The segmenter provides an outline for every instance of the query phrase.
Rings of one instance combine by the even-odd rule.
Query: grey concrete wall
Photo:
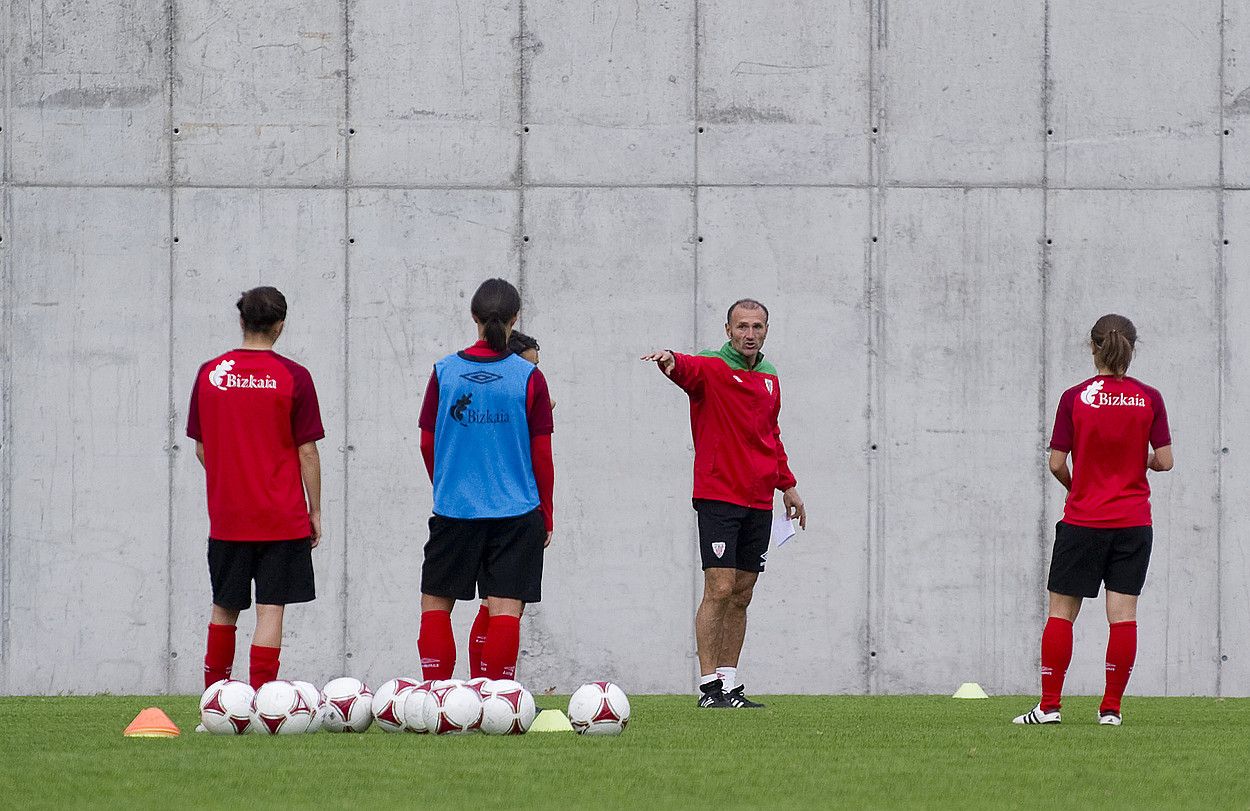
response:
[[[196,691],[209,596],[204,557],[203,475],[181,430],[196,364],[237,343],[234,295],[262,281],[285,290],[292,313],[279,349],[311,368],[322,396],[325,542],[315,555],[320,599],[290,612],[283,670],[317,682],[347,672],[376,682],[414,669],[420,555],[430,503],[415,423],[430,363],[472,339],[467,297],[484,276],[505,275],[523,290],[523,327],[540,338],[556,406],[557,524],[542,601],[524,620],[521,677],[539,691],[606,676],[639,693],[690,690],[696,673],[691,621],[700,583],[689,499],[691,447],[684,396],[636,356],[652,348],[719,345],[726,303],[752,294],[773,310],[768,352],[784,378],[783,429],[811,516],[808,532],[773,554],[753,608],[742,673],[756,692],[943,693],[970,679],[995,692],[1035,690],[1046,564],[1063,493],[1043,467],[1056,398],[1091,370],[1082,335],[1101,312],[1135,317],[1142,335],[1134,373],[1161,388],[1171,409],[1178,468],[1155,482],[1156,549],[1142,609],[1134,693],[1250,695],[1249,447],[1250,348],[1250,11],[1221,0],[1143,0],[1129,6],[1061,0],[771,0],[422,0],[304,0],[280,6],[243,0],[107,0],[43,6],[3,0],[2,77],[0,511],[0,693]],[[1096,599],[1078,624],[1072,690],[1100,691],[1105,625]],[[462,605],[455,615],[462,641],[474,609]]]

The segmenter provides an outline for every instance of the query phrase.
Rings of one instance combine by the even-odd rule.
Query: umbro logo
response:
[[[461,375],[461,378],[479,384],[487,384],[502,379],[503,376],[485,371],[476,371]]]

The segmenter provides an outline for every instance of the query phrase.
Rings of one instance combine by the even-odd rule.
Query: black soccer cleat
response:
[[[723,690],[723,683],[719,678],[707,684],[700,686],[701,693],[697,706],[701,708],[733,708],[734,706]]]
[[[753,701],[745,696],[745,686],[741,684],[724,694],[733,708],[765,708],[764,704]]]

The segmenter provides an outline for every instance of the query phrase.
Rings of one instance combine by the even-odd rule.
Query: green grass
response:
[[[1033,705],[1032,697],[961,701],[938,697],[771,697],[763,711],[698,711],[691,696],[634,697],[631,727],[619,738],[581,738],[572,734],[532,734],[518,738],[387,735],[374,728],[364,735],[220,738],[191,732],[198,720],[195,697],[0,698],[0,808],[111,806],[514,808],[624,807],[671,808],[814,807],[1250,807],[1250,699],[1129,698],[1123,728],[1097,727],[1095,698],[1068,698],[1062,727],[1015,727],[1008,720]],[[151,705],[162,706],[185,731],[178,739],[124,739],[120,732],[138,710]],[[542,697],[540,706],[561,706],[560,699]]]

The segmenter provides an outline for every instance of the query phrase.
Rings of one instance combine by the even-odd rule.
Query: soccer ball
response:
[[[484,677],[476,677],[464,683],[465,686],[475,691],[480,697],[484,699],[486,694],[486,688],[491,680]]]
[[[229,679],[224,679],[216,682],[206,689],[200,700],[200,708],[201,720],[206,730],[214,734],[234,734],[241,735],[248,732],[251,722],[251,705],[256,692],[246,683]]]
[[[583,685],[574,692],[570,699],[568,715],[571,724],[578,734],[595,735],[618,735],[627,727],[630,714],[630,705],[626,695],[615,683],[600,681]]]
[[[321,699],[320,692],[313,684],[306,681],[292,680],[292,684],[296,686],[309,704],[313,709],[313,720],[307,732],[314,733],[320,730],[324,721],[325,706]]]
[[[495,680],[485,684],[481,728],[484,733],[500,735],[523,734],[527,732],[536,715],[536,708],[532,694],[516,681],[510,680]]]
[[[404,728],[405,694],[417,687],[420,682],[415,679],[402,677],[386,681],[374,694],[372,700],[372,713],[379,726],[386,732],[401,732]]]
[[[473,689],[464,685],[436,682],[429,690],[423,709],[425,725],[428,731],[437,734],[463,734],[476,731],[480,728],[482,717],[482,701],[480,695]]]
[[[275,680],[267,683],[257,690],[252,703],[252,722],[254,730],[261,734],[298,734],[307,732],[312,725],[315,709],[296,685],[287,680]]]
[[[429,731],[425,724],[424,708],[430,689],[437,683],[433,681],[424,681],[405,693],[402,698],[404,706],[403,712],[404,728],[408,731],[414,733],[425,733]]]
[[[361,733],[367,730],[373,721],[372,706],[372,693],[364,683],[352,677],[341,677],[328,682],[320,693],[325,706],[323,727],[326,731],[333,732]]]

